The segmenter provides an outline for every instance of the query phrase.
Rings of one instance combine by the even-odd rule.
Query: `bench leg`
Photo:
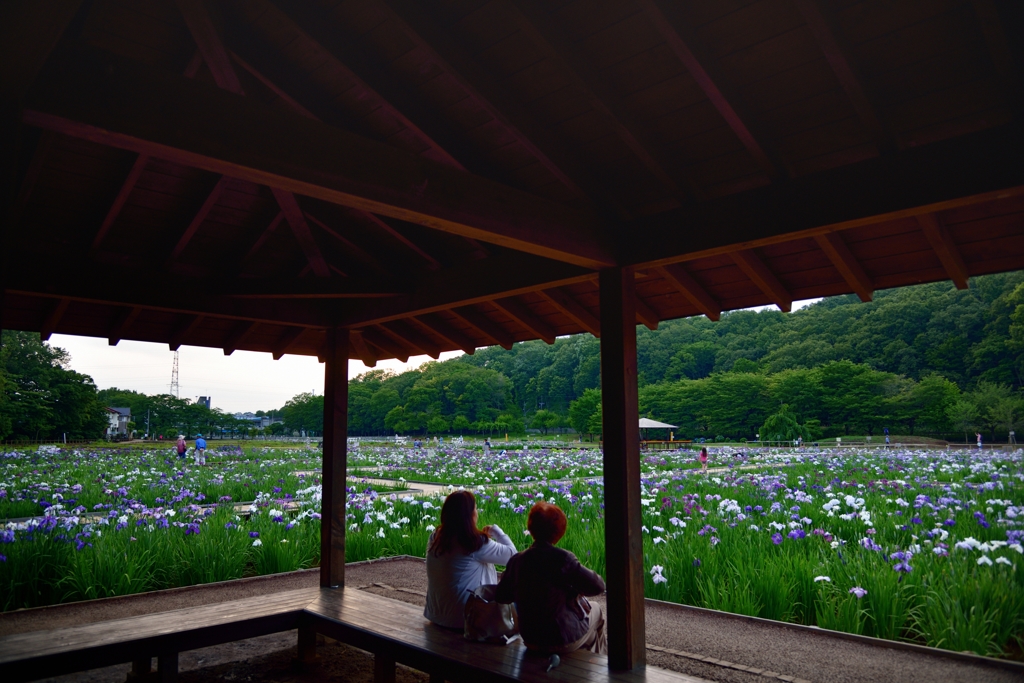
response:
[[[297,656],[295,660],[295,664],[298,668],[303,669],[313,666],[318,660],[316,648],[317,644],[317,633],[312,627],[306,626],[299,626],[298,631]]]
[[[158,676],[161,683],[176,683],[178,674],[178,652],[158,656]]]
[[[144,683],[150,679],[152,671],[152,657],[146,657],[133,660],[131,669],[127,677],[127,683]]]
[[[382,654],[374,654],[374,683],[395,683],[396,677],[396,671],[395,660]]]

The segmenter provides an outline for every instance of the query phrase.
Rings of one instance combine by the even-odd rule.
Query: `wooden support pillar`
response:
[[[297,653],[295,663],[301,670],[307,670],[317,663],[318,659],[317,652],[317,633],[311,623],[300,623],[298,630]]]
[[[152,679],[152,657],[143,657],[132,661],[132,667],[126,679],[127,683],[146,683]]]
[[[321,528],[321,562],[320,587],[344,587],[344,578],[346,521],[345,517],[347,457],[348,367],[350,340],[348,329],[333,328],[328,330],[325,364],[324,420]]]
[[[645,664],[644,585],[641,522],[635,293],[632,269],[614,268],[601,271],[599,276],[600,298],[602,405],[603,414],[606,552],[608,654],[610,669],[627,670]]]

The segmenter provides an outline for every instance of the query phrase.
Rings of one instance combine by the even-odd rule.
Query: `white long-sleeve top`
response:
[[[468,592],[484,584],[497,584],[496,564],[505,565],[517,551],[510,537],[497,525],[491,525],[489,539],[476,551],[469,553],[457,547],[439,556],[429,551],[434,538],[433,532],[428,540],[426,562],[428,586],[424,616],[432,622],[445,627],[464,628],[464,608],[468,598]]]

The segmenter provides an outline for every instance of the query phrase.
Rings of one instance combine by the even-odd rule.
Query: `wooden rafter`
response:
[[[398,342],[406,345],[418,355],[427,355],[437,360],[442,350],[433,339],[419,331],[405,320],[400,320],[381,324],[379,328],[391,336]]]
[[[71,301],[71,298],[59,298],[52,306],[43,323],[40,329],[40,341],[48,341],[57,328]]]
[[[273,234],[284,219],[285,216],[283,211],[278,211],[274,217],[267,226],[242,256],[238,260],[236,272],[243,270],[246,263],[263,247]]]
[[[512,333],[477,309],[471,306],[451,308],[450,312],[458,317],[476,329],[495,344],[499,345],[507,350],[511,349],[514,343],[514,338]]]
[[[383,351],[384,353],[380,358],[392,357],[402,362],[407,362],[410,355],[414,355],[406,345],[397,341],[390,335],[386,333],[378,326],[374,326],[363,329],[363,335],[366,340]]]
[[[80,9],[84,0],[17,0],[4,3],[0,8],[0,98],[8,102],[19,102],[29,88]]]
[[[306,331],[306,327],[292,327],[285,330],[274,345],[272,353],[274,360],[278,360],[286,354],[289,348],[291,348]]]
[[[217,85],[221,88],[238,95],[245,95],[236,73],[231,65],[231,60],[208,14],[204,0],[176,0],[177,5],[183,16],[191,34],[197,45],[201,54]]]
[[[684,296],[702,313],[711,320],[716,321],[720,319],[721,313],[721,305],[681,264],[670,264],[656,269],[659,274],[671,285]]]
[[[741,270],[764,294],[784,312],[791,311],[793,296],[778,279],[777,277],[756,253],[751,249],[730,252],[729,254],[732,259]]]
[[[456,329],[437,314],[424,314],[417,317],[415,316],[408,318],[410,322],[454,345],[469,355],[474,355],[476,348],[476,343],[464,333]]]
[[[11,223],[17,223],[34,190],[47,158],[53,146],[54,134],[44,131],[40,136],[36,144],[31,160],[23,178],[15,208],[17,215]]]
[[[579,302],[568,292],[558,287],[537,292],[562,312],[582,326],[584,330],[596,337],[600,338],[600,322],[598,318]]]
[[[228,180],[226,176],[221,176],[200,207],[179,239],[167,260],[168,267],[178,260],[219,199],[226,186]]]
[[[171,332],[168,345],[170,350],[174,351],[178,350],[185,340],[197,329],[198,329],[205,319],[204,315],[194,315],[188,317],[183,321]]]
[[[157,70],[82,46],[57,62],[40,87],[33,91],[23,111],[23,121],[32,125],[140,153],[155,154],[167,160],[382,215],[421,224],[431,228],[587,267],[603,267],[615,262],[597,217],[493,182],[405,155],[385,145],[304,118],[302,127],[295,125],[294,115],[184,79],[171,78]],[[136,107],[130,115],[113,100],[115,93],[130,93]],[[235,124],[226,128],[215,123],[223,118]]]
[[[330,270],[310,229],[304,213],[298,203],[295,194],[273,187],[271,189],[287,221],[307,260],[309,267],[316,276],[323,278],[330,277]]]
[[[863,302],[871,301],[873,297],[874,284],[858,260],[849,248],[839,233],[828,233],[815,236],[815,240],[851,288]]]
[[[875,107],[869,98],[862,84],[862,80],[854,69],[851,62],[822,11],[818,0],[793,0],[829,64],[863,124],[882,152],[891,152],[896,150],[896,144],[892,136],[882,122]]]
[[[350,337],[351,345],[358,357],[366,367],[375,367],[377,362],[377,358],[366,342],[363,335],[363,330],[354,329],[350,331]]]
[[[937,213],[918,215],[917,220],[929,243],[941,262],[944,269],[959,290],[967,289],[969,274],[965,263],[948,228]]]
[[[253,66],[244,60],[233,51],[229,51],[230,58],[259,81],[276,95],[293,110],[307,118],[319,121],[320,119],[259,71]]]
[[[972,4],[988,49],[996,75],[1000,82],[1000,89],[1006,98],[1017,119],[1024,113],[1024,84],[1021,80],[1021,65],[1015,60],[1013,47],[1007,36],[1007,31],[1003,23],[997,3],[993,0],[972,0]],[[1021,13],[1018,5],[1016,12],[1018,19],[1016,30],[1017,36],[1019,35]],[[1005,3],[1004,7],[1016,5],[1012,3]]]
[[[223,346],[223,351],[225,356],[229,356],[251,336],[259,326],[260,322],[241,322],[235,326],[225,339]]]
[[[634,223],[642,239],[631,240],[623,248],[621,262],[646,267],[679,261],[675,254],[686,255],[687,260],[726,254],[738,246],[757,247],[843,230],[1024,195],[1024,132],[1019,125],[1008,124],[853,164],[803,176],[769,188],[691,205]]]
[[[576,162],[563,142],[535,122],[521,105],[497,87],[498,79],[485,71],[476,59],[458,46],[458,42],[436,23],[422,4],[415,0],[386,0],[382,4],[386,5],[393,21],[404,28],[406,35],[423,51],[430,56],[430,61],[449,77],[456,81],[465,92],[545,168],[567,188],[583,200],[588,196],[581,188],[580,181],[591,189],[591,194],[598,196],[588,173]]]
[[[525,327],[530,333],[535,335],[549,344],[553,344],[556,337],[553,328],[539,317],[522,302],[513,296],[504,298],[495,299],[490,302]]]
[[[97,250],[119,215],[128,198],[149,161],[149,155],[139,153],[120,188],[92,242],[92,250]]]
[[[644,325],[649,329],[653,331],[657,330],[661,317],[651,306],[638,295],[636,295],[635,299],[636,321]]]
[[[142,307],[134,306],[120,312],[114,322],[108,334],[108,344],[115,347],[119,342],[127,333],[130,328],[142,311]]]
[[[424,260],[430,270],[438,270],[441,266],[439,261],[380,217],[368,212],[344,208],[342,210],[349,212],[353,218],[384,232],[397,240]]]
[[[378,259],[357,245],[323,221],[317,218],[308,212],[304,212],[306,219],[319,227],[342,244],[345,249],[366,265],[384,275],[388,275],[389,272]]]
[[[572,45],[567,35],[557,27],[557,21],[546,8],[546,4],[535,0],[517,0],[507,4],[516,20],[518,28],[525,33],[537,47],[565,64],[571,81],[583,94],[588,103],[603,119],[672,197],[682,200],[689,199],[665,168],[657,151],[661,146],[655,141],[648,140],[644,126],[633,119],[621,104],[622,98],[611,89],[607,80],[593,70],[584,54]],[[701,191],[692,185],[689,192],[700,195]]]
[[[724,78],[719,74],[712,75],[711,59],[697,56],[696,35],[685,27],[689,25],[675,16],[678,11],[674,5],[664,0],[637,0],[658,32],[662,35],[669,47],[685,67],[719,113],[756,162],[770,178],[780,178],[783,174],[780,165],[772,159],[763,142],[751,130],[751,118],[748,114],[741,116],[738,112],[737,97],[732,93],[728,96],[723,92]]]

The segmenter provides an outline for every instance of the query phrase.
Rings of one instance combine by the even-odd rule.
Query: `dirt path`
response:
[[[911,652],[887,642],[847,637],[818,629],[796,627],[648,600],[646,607],[648,663],[713,681],[732,683],[762,683],[800,679],[817,683],[865,683],[882,680],[913,682],[962,681],[966,683],[1006,683],[1024,681],[1024,665],[1011,670],[978,656],[961,660],[923,647]],[[285,681],[300,683],[329,680],[372,681],[372,658],[362,651],[329,640],[321,649],[321,663],[316,670],[304,673],[292,669],[296,634],[290,632],[182,653],[180,661],[182,683],[212,683],[225,680],[254,682]],[[82,603],[0,614],[0,634],[39,630],[218,602],[317,585],[318,570],[305,571]],[[399,558],[347,565],[347,584],[379,595],[418,605],[424,604],[426,576],[422,559]],[[122,665],[51,679],[63,683],[123,683],[129,666]],[[404,668],[399,671],[399,681],[427,681],[425,674]]]

